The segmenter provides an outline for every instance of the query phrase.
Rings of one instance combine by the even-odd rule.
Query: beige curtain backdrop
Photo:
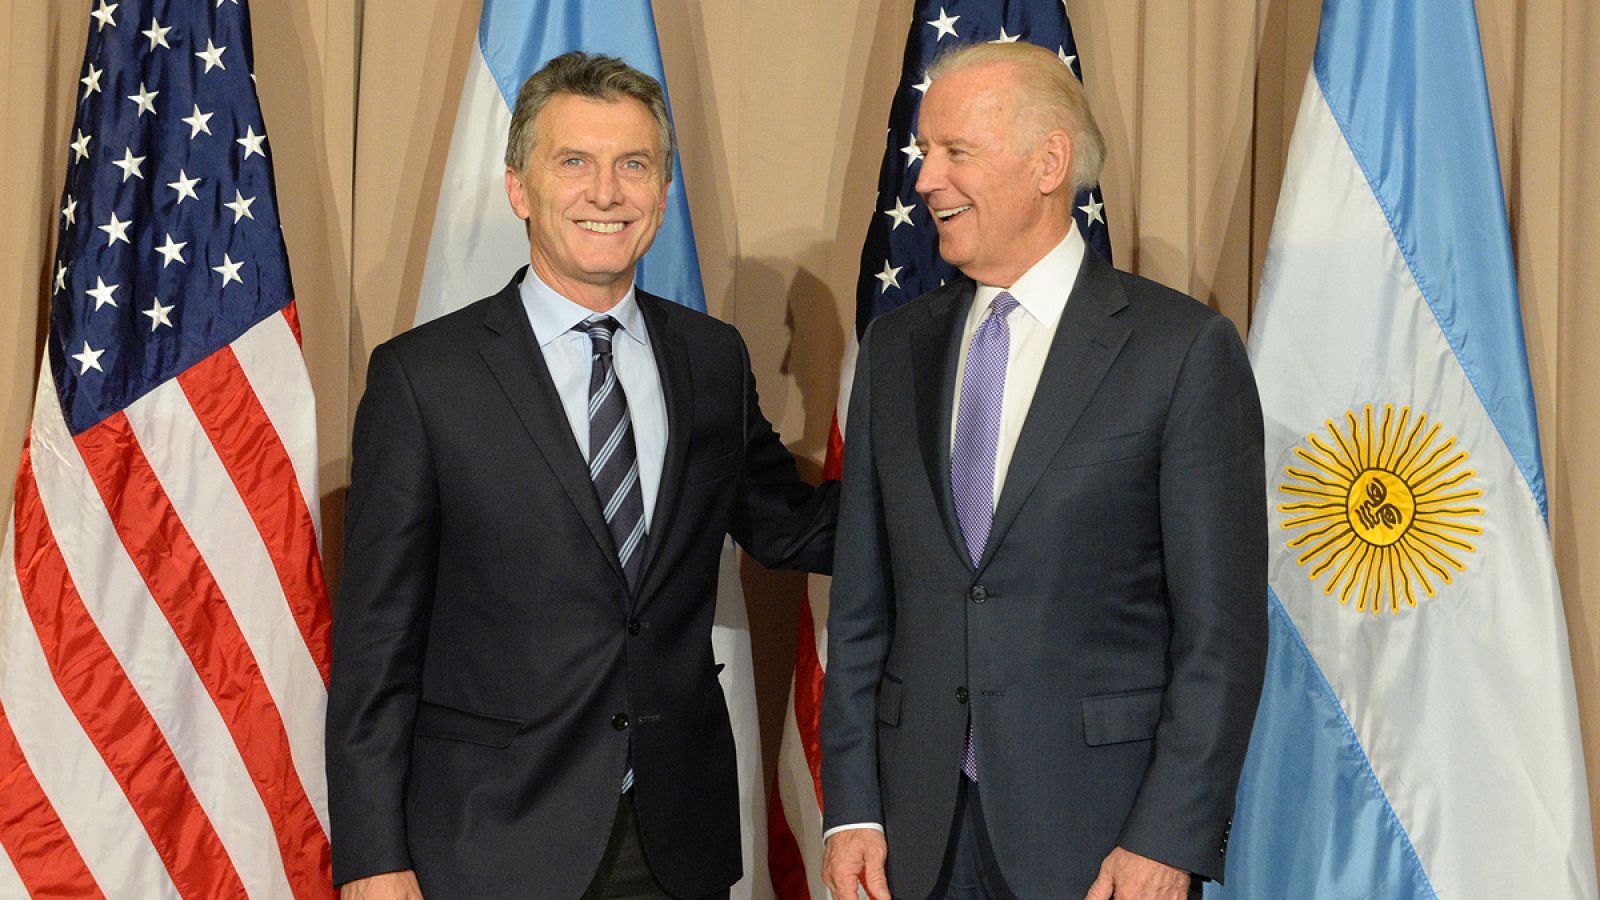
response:
[[[819,469],[838,382],[839,357],[853,323],[854,284],[912,1],[656,0],[655,7],[710,310],[740,327],[749,342],[766,412],[813,474]],[[455,105],[475,32],[480,0],[253,0],[257,71],[317,403],[327,564],[336,584],[351,420],[371,348],[411,324]],[[1072,0],[1071,10],[1089,89],[1112,151],[1103,185],[1118,264],[1194,294],[1248,327],[1294,116],[1316,37],[1319,0]],[[1600,367],[1584,363],[1584,346],[1599,346],[1600,238],[1600,5],[1590,0],[1479,0],[1479,14],[1543,442],[1556,559],[1565,595],[1593,803],[1600,783],[1600,562],[1600,469],[1585,460],[1600,450]],[[88,0],[0,0],[0,329],[0,503],[9,510],[13,471],[25,436],[45,328],[54,229],[87,24]],[[790,670],[800,580],[745,566],[769,773]]]

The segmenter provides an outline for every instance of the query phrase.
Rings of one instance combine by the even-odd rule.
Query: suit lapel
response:
[[[649,595],[643,589],[649,582],[654,562],[661,556],[664,543],[673,534],[672,519],[678,508],[688,456],[688,438],[694,414],[693,384],[688,352],[681,335],[671,327],[661,305],[669,302],[639,290],[636,296],[645,320],[665,403],[668,434],[664,460],[645,548],[646,553],[640,573],[640,589],[636,595]]]
[[[918,443],[934,497],[948,538],[959,555],[965,561],[968,557],[954,510],[950,479],[950,450],[951,418],[963,325],[975,294],[975,283],[964,277],[928,295],[923,302],[928,317],[912,329],[909,334]]]
[[[620,580],[626,582],[590,478],[587,465],[572,435],[571,427],[516,289],[520,276],[493,298],[484,316],[484,326],[494,334],[479,353],[541,455],[573,503],[579,515]]]
[[[1089,249],[1052,341],[1041,375],[1007,470],[980,569],[994,553],[1047,466],[1078,421],[1130,334],[1130,328],[1115,315],[1128,304],[1114,270],[1094,250]]]

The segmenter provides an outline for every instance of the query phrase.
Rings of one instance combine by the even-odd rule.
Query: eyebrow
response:
[[[925,148],[932,144],[937,144],[951,149],[970,150],[977,146],[974,142],[963,138],[956,138],[944,141],[935,141],[919,135],[915,137],[914,143],[920,148]]]
[[[578,156],[592,159],[594,152],[570,146],[560,146],[553,151],[553,155],[557,157]],[[657,156],[655,148],[641,148],[622,152],[617,156],[622,157],[645,157],[653,159]]]

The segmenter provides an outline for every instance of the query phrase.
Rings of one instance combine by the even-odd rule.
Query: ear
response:
[[[672,184],[670,172],[667,177],[663,182],[656,212],[656,224],[658,228],[664,223],[671,185]]]
[[[1071,137],[1063,130],[1055,128],[1045,136],[1040,144],[1039,187],[1041,193],[1048,195],[1054,193],[1068,183],[1072,157]]]
[[[525,186],[523,179],[515,170],[508,166],[505,172],[505,186],[509,202],[515,214],[521,219],[526,220],[530,218],[531,213]]]

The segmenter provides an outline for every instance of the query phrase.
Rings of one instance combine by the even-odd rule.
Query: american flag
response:
[[[875,207],[864,244],[857,290],[857,339],[874,317],[904,304],[958,274],[938,256],[937,236],[931,218],[914,189],[921,155],[915,144],[918,107],[929,84],[924,71],[939,54],[956,46],[980,42],[1030,41],[1050,49],[1081,79],[1077,48],[1063,0],[919,0],[912,16],[900,80],[891,109]],[[828,896],[820,880],[821,838],[821,795],[818,731],[826,647],[826,592],[813,588],[801,612],[795,671],[776,776],[769,804],[769,857],[774,886],[781,900]],[[1074,202],[1076,220],[1089,245],[1109,261],[1111,251],[1102,195],[1097,186],[1081,191]],[[840,478],[845,424],[835,414],[824,469],[825,478]],[[854,352],[848,352],[843,371],[837,411],[847,409]]]
[[[255,91],[246,0],[93,0],[57,229],[48,342],[0,562],[0,880],[0,896],[331,897],[322,732],[328,667],[328,605],[319,556],[314,422],[262,115]]]

